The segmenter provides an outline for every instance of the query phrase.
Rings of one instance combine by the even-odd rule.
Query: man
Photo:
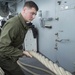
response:
[[[28,1],[26,2],[25,3],[25,4],[20,14],[19,15],[8,20],[3,27],[1,31],[0,40],[0,67],[4,70],[5,74],[6,75],[25,75],[22,71],[20,67],[18,66],[17,62],[18,58],[23,56],[24,55],[31,57],[32,57],[29,52],[22,50],[20,47],[24,40],[25,36],[26,33],[29,27],[28,27],[26,23],[29,22],[30,22],[34,19],[36,15],[38,10],[38,6],[32,1]]]

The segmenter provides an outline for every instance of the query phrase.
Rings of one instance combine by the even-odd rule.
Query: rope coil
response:
[[[56,74],[57,75],[72,75],[72,74],[61,67],[60,67],[55,63],[54,63],[46,58],[40,54],[36,52],[32,51],[30,51],[30,54],[35,58],[38,60],[50,70]]]

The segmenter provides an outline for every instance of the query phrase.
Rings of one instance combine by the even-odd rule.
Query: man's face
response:
[[[24,17],[23,15],[24,19],[28,22],[31,22],[35,17],[37,13],[38,12],[34,9],[36,8],[32,8],[24,7]]]

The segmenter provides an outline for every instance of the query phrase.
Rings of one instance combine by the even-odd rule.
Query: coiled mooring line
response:
[[[51,71],[57,75],[73,75],[68,71],[66,70],[61,67],[60,67],[55,63],[54,63],[47,58],[46,58],[39,53],[32,51],[30,51],[30,54],[44,65]],[[23,63],[19,61],[18,60],[18,64],[24,69],[26,68],[23,66],[25,64]],[[40,74],[33,73],[33,75],[38,75]],[[48,73],[50,72],[43,70]],[[30,72],[30,71],[29,70],[29,72]],[[31,73],[32,73],[32,72],[31,71]],[[50,73],[51,75],[51,72]]]

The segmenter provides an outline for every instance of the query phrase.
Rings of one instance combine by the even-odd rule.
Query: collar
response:
[[[21,14],[21,12],[18,16],[20,20],[20,21],[24,27],[25,29],[27,26],[26,21],[24,19]]]

